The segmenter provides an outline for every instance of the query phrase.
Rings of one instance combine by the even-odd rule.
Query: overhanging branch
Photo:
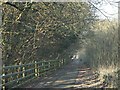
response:
[[[21,9],[17,6],[16,5],[9,2],[5,2],[7,3],[3,3],[9,5],[15,8],[20,11],[23,11],[25,9]]]

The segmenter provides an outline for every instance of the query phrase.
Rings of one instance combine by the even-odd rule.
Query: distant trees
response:
[[[89,39],[87,40],[89,41],[86,46],[86,56],[88,57],[86,57],[89,62],[88,63],[92,69],[98,72],[96,73],[99,73],[102,78],[105,76],[110,77],[108,76],[112,76],[111,80],[112,80],[113,84],[112,82],[113,86],[111,87],[116,87],[115,82],[116,84],[117,79],[115,80],[117,73],[116,73],[119,68],[120,62],[118,58],[118,34],[117,23],[115,23],[115,21],[108,22],[107,20],[103,20],[103,21],[100,20],[95,23],[95,25],[97,25],[95,32],[94,30],[95,34],[95,35]],[[108,82],[111,83],[111,81]],[[99,26],[98,24],[99,22]],[[114,80],[116,81],[113,81]]]
[[[21,2],[23,3],[17,2],[5,2],[7,3],[3,3],[3,12],[2,19],[3,23],[2,27],[3,29],[2,33],[3,39],[3,61],[5,65],[15,64],[19,64],[20,62],[25,63],[31,62],[35,60],[37,61],[42,60],[47,60],[62,57],[63,50],[65,56],[65,50],[69,48],[71,44],[76,42],[80,34],[82,36],[82,32],[89,29],[93,20],[93,13],[91,8],[89,4],[81,2],[77,3],[65,2],[67,3],[47,2],[41,2],[37,3],[33,2],[32,3],[26,2]],[[68,56],[67,53],[69,52],[66,52],[66,57]]]
[[[105,21],[96,22],[96,25],[98,25],[99,22],[99,26],[96,27],[95,34],[94,36],[89,39],[90,41],[87,47],[91,50],[93,50],[91,55],[93,55],[91,59],[93,60],[91,61],[95,61],[98,62],[94,64],[97,64],[95,65],[99,67],[99,65],[104,65],[102,66],[106,65],[105,66],[107,65],[108,66],[114,63],[115,64],[119,63],[118,62],[118,58],[117,60],[118,54],[118,35],[117,24],[115,24],[115,20],[113,25],[113,22],[107,22],[107,19],[106,21],[104,20]],[[87,52],[90,53],[90,51]],[[90,56],[90,54],[87,55]],[[106,25],[104,24],[107,23]]]

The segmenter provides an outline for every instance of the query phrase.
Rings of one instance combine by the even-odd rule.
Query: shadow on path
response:
[[[74,61],[65,66],[57,71],[54,72],[54,73],[47,77],[42,78],[42,79],[40,78],[37,82],[36,84],[36,82],[31,85],[30,85],[25,88],[30,88],[28,87],[35,88],[88,88],[92,87],[96,88],[100,88],[106,86],[102,83],[104,82],[98,78],[98,75],[93,72],[92,71],[91,69],[86,67],[86,66],[81,64],[80,60],[74,60]]]

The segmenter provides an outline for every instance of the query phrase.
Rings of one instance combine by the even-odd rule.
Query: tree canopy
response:
[[[3,59],[5,64],[10,64],[8,63],[14,64],[14,63],[18,64],[20,62],[26,63],[31,61],[31,62],[35,60],[39,61],[40,60],[46,60],[53,59],[61,57],[62,53],[71,46],[72,43],[76,43],[76,42],[83,31],[88,31],[90,28],[91,24],[93,21],[93,14],[90,5],[84,2],[79,2],[74,3],[70,2],[63,3],[57,2],[38,2],[40,3],[32,2],[33,3],[27,2],[5,2],[7,3],[3,3],[3,13],[2,17],[3,25],[2,23],[3,31],[2,30],[3,38],[3,44],[4,48],[3,53]]]

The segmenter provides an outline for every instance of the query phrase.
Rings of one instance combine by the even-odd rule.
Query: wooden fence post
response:
[[[17,73],[18,72],[22,71],[22,67],[17,67],[19,68],[16,68]],[[23,75],[24,74],[19,75],[21,74],[17,74],[17,79],[21,78]],[[18,65],[22,65],[22,64],[21,60]],[[20,83],[18,80],[17,83]]]
[[[25,72],[25,68],[24,65],[22,69],[23,73],[22,75],[24,79],[25,76],[25,74],[24,70]]]
[[[58,62],[58,66],[60,67],[60,59]]]
[[[118,70],[118,80],[117,84],[118,86],[118,90],[120,89],[120,70]]]
[[[62,59],[62,66],[64,63],[63,64],[64,60],[65,59]]]
[[[2,82],[3,86],[2,84],[2,89],[5,90],[6,89],[5,84],[6,81],[5,78],[3,78],[2,77]],[[3,71],[2,76],[4,77],[5,76],[5,71],[3,68]],[[5,65],[3,65],[3,67],[4,69]]]
[[[37,78],[37,62],[35,60],[35,75]]]
[[[57,60],[55,60],[55,71],[57,68]]]
[[[57,70],[59,67],[59,60],[57,60]]]
[[[65,60],[63,58],[63,66],[65,64]]]
[[[42,73],[43,78],[45,76],[44,71],[45,69],[44,64],[44,60],[42,63],[42,69],[41,67]]]
[[[51,68],[50,64],[50,60],[48,63],[49,70]]]
[[[39,65],[40,66],[38,62],[37,67],[37,74],[38,78],[40,75],[40,70],[39,67],[40,69]]]

